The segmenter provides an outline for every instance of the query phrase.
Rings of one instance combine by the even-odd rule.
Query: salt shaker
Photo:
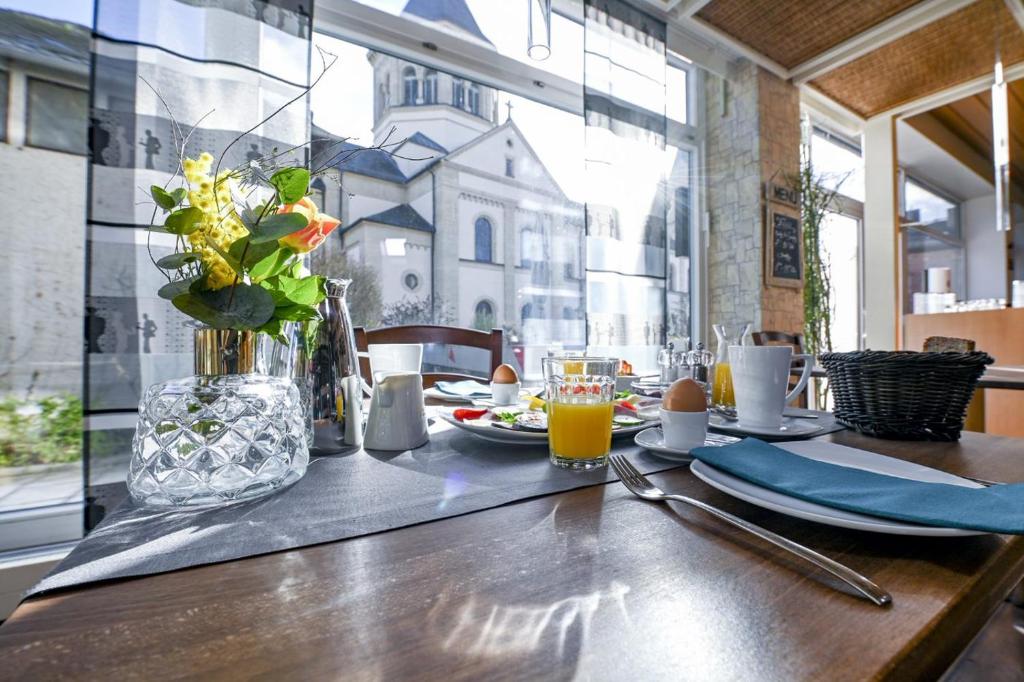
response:
[[[710,383],[711,371],[715,357],[713,353],[707,350],[701,341],[695,349],[687,353],[687,363],[689,367],[690,377],[707,389]]]
[[[660,383],[667,384],[677,380],[676,354],[674,352],[674,344],[670,342],[658,352],[657,361],[660,371]]]

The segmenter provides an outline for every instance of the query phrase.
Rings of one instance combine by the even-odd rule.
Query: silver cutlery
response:
[[[889,606],[892,602],[892,596],[870,580],[847,567],[817,552],[777,534],[703,502],[686,496],[666,493],[655,486],[632,465],[623,455],[611,455],[610,463],[625,486],[636,495],[644,499],[654,501],[677,501],[700,509],[777,546],[827,571],[855,589],[878,606]]]

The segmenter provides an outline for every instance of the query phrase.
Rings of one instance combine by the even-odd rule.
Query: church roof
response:
[[[467,6],[464,0],[408,0],[403,11],[429,21],[450,23],[477,38],[493,46],[491,42],[481,31],[472,13]]]
[[[442,153],[447,154],[448,150],[441,145],[422,133],[418,131],[406,139],[407,141],[421,146],[429,148]]]
[[[56,20],[24,12],[2,9],[0,13],[0,55],[32,62],[40,61],[71,70],[83,70],[89,68],[91,28],[74,23]]]
[[[408,204],[400,204],[382,212],[360,218],[342,230],[346,231],[353,228],[361,222],[372,222],[404,228],[433,233],[436,229]]]
[[[398,166],[391,154],[380,149],[366,148],[347,142],[343,142],[334,147],[339,151],[326,165],[335,167],[341,172],[351,172],[392,182],[405,183],[408,179]]]

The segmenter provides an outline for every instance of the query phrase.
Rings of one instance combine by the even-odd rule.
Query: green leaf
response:
[[[324,276],[310,276],[299,279],[283,276],[279,276],[280,287],[289,301],[296,304],[305,305],[318,305],[325,297],[324,290],[325,280]]]
[[[249,276],[253,281],[258,282],[269,277],[279,274],[288,264],[289,260],[294,253],[288,248],[280,248],[275,250],[267,256],[252,265],[249,269]],[[270,244],[274,244],[277,242],[271,242]]]
[[[184,199],[187,193],[186,188],[180,187],[173,190],[170,195],[174,201],[175,206],[179,205]]]
[[[228,251],[232,258],[247,269],[252,267],[275,252],[280,248],[276,242],[267,242],[259,244],[252,243],[249,237],[242,237],[231,244]]]
[[[169,211],[177,205],[181,200],[176,201],[173,195],[157,185],[151,185],[150,192],[152,197],[158,206],[166,211]]]
[[[280,202],[286,204],[291,204],[299,201],[305,196],[309,186],[310,174],[308,170],[304,168],[292,167],[279,170],[270,178],[270,184],[276,188]]]
[[[168,300],[172,300],[177,296],[189,292],[193,284],[203,279],[203,276],[197,276],[176,280],[162,286],[157,292],[159,297]]]
[[[203,218],[202,211],[197,207],[192,206],[179,209],[171,213],[167,218],[164,225],[168,232],[178,235],[189,235],[197,229]]]
[[[187,315],[216,328],[241,330],[258,329],[274,316],[275,307],[273,299],[268,292],[257,286],[242,284],[213,291],[191,292],[178,295],[172,301],[173,305]]]
[[[307,218],[300,213],[275,214],[267,216],[249,228],[251,243],[262,243],[277,240],[307,226],[308,222]]]
[[[266,334],[286,346],[290,345],[287,338],[283,333],[283,329],[284,321],[276,318],[272,318],[256,330]]]
[[[319,319],[320,317],[316,307],[308,305],[294,304],[279,306],[275,309],[274,318],[289,321],[303,321]]]
[[[187,264],[200,260],[200,254],[193,252],[184,252],[182,253],[173,253],[159,259],[156,264],[158,268],[169,270],[176,270]]]

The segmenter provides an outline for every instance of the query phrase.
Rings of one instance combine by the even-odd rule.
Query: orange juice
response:
[[[593,459],[606,456],[610,450],[614,405],[611,401],[595,402],[567,402],[549,401],[547,406],[549,442],[553,454],[559,457],[573,459]]]
[[[712,404],[731,407],[735,405],[735,399],[730,367],[729,363],[720,363],[715,364],[712,392]]]

